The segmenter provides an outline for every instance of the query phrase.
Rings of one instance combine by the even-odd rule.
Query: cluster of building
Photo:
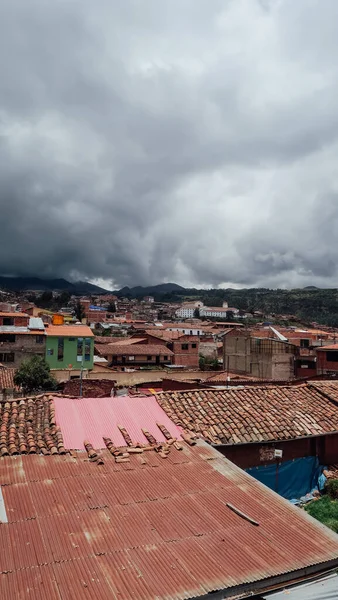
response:
[[[234,328],[223,333],[224,345],[223,363],[225,371],[234,372],[264,380],[276,380],[285,381],[322,375],[338,375],[338,338],[336,332],[318,329],[282,328],[274,326],[244,329]]]
[[[291,597],[302,597],[304,581],[315,598],[324,590],[338,592],[338,536],[309,517],[298,505],[319,495],[324,466],[334,469],[338,462],[338,380],[338,348],[334,331],[260,325],[248,326],[237,309],[206,307],[198,301],[180,306],[156,303],[151,296],[137,302],[108,294],[97,299],[81,298],[82,316],[79,322],[76,297],[58,312],[38,308],[31,302],[0,304],[0,539],[0,598],[67,600],[73,598],[170,599],[253,598],[277,600],[282,592]],[[35,355],[43,356],[60,383],[59,391],[23,399],[19,390],[1,399],[1,391],[14,387],[13,374],[25,359]],[[215,372],[201,371],[201,357],[212,362]]]
[[[242,390],[243,397],[216,391],[163,393],[157,395],[93,398],[73,398],[55,394],[0,403],[0,527],[1,551],[0,598],[67,600],[74,598],[110,598],[154,600],[169,598],[180,600],[217,598],[277,600],[282,593],[292,598],[324,597],[334,597],[337,590],[338,535],[317,522],[284,497],[268,487],[235,463],[249,464],[249,445],[254,444],[253,458],[269,470],[269,459],[276,469],[275,450],[279,450],[279,474],[282,487],[285,456],[313,456],[323,445],[323,459],[338,458],[334,440],[327,446],[329,434],[338,435],[338,408],[320,389],[301,386],[298,393],[281,388],[280,405],[284,402],[287,414],[284,431],[274,418],[277,399],[273,389],[263,394]],[[303,423],[297,416],[300,406],[307,402],[313,408]],[[240,448],[232,463],[227,457],[235,447]],[[239,414],[239,403],[247,408]]]

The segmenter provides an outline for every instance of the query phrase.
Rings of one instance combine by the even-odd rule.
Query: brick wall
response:
[[[7,367],[18,368],[23,361],[24,360],[33,356],[34,355],[39,355],[45,357],[46,340],[46,336],[42,336],[43,343],[36,343],[37,336],[34,334],[15,334],[15,342],[2,342],[0,333],[0,362],[3,362]],[[7,356],[13,353],[14,355],[14,361],[8,362],[3,355]]]
[[[193,342],[188,338],[186,339],[183,337],[178,340],[173,341],[171,344],[171,348],[175,355],[172,358],[172,364],[177,365],[182,365],[187,367],[198,368],[199,366],[199,342],[196,338]]]
[[[0,316],[0,326],[6,325],[7,322],[6,319],[11,318],[12,320],[12,325],[17,326],[22,326],[27,327],[29,323],[29,318],[31,318],[27,315],[28,316],[12,316],[8,317],[4,316]]]
[[[257,345],[257,351],[254,351],[256,346],[252,342],[252,338],[244,332],[229,332],[224,338],[224,367],[227,371],[232,372],[241,373],[262,379],[289,381],[294,378],[295,369],[294,356],[287,346],[275,341],[263,340],[264,348],[259,350],[260,346],[260,341]]]
[[[323,374],[333,372],[338,372],[338,360],[337,362],[333,361],[328,361],[327,358],[327,352],[325,351],[318,351],[317,354],[317,373],[319,374]]]

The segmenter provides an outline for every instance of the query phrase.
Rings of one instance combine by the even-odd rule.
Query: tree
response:
[[[193,312],[194,318],[199,319],[200,317],[200,310],[197,306],[194,310],[194,314]]]
[[[14,381],[15,385],[20,386],[25,394],[47,390],[49,391],[57,389],[57,382],[50,372],[50,367],[44,358],[36,355],[31,358],[24,361],[23,362],[14,375]]]
[[[108,306],[107,311],[110,313],[115,313],[116,311],[116,306],[114,302],[110,302]]]
[[[81,322],[85,317],[85,313],[83,307],[80,302],[81,301],[78,301],[75,308],[75,313],[77,320]]]

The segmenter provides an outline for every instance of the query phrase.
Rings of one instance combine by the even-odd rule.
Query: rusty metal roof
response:
[[[305,576],[305,572],[321,572],[329,566],[338,566],[338,538],[335,534],[249,476],[200,440],[196,446],[183,445],[183,450],[173,449],[165,460],[153,452],[130,456],[130,463],[117,464],[107,450],[103,452],[104,464],[99,466],[90,462],[84,452],[52,456],[35,455],[8,457],[0,459],[0,478],[8,523],[0,524],[0,597],[5,600],[16,598],[40,600],[112,599],[129,600],[182,599],[197,598],[216,590],[225,590],[224,597],[234,598],[241,594],[267,590],[271,586]]]

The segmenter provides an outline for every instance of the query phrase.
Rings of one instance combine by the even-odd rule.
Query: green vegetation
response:
[[[313,501],[305,506],[306,512],[319,521],[337,533],[338,533],[338,500],[333,500],[329,495],[325,495],[318,500]]]
[[[201,354],[199,356],[199,367],[202,371],[209,370],[218,370],[220,367],[219,363],[217,358],[206,357]]]
[[[338,289],[300,289],[286,290],[280,289],[274,290],[262,288],[238,289],[211,289],[207,290],[187,289],[161,294],[154,294],[156,301],[181,302],[199,300],[210,306],[221,306],[225,299],[230,306],[251,313],[258,311],[262,312],[261,321],[265,316],[276,315],[289,315],[289,322],[297,321],[303,323],[310,323],[314,321],[334,327],[338,325]]]
[[[85,317],[85,313],[80,301],[78,301],[75,308],[75,315],[78,321],[82,322],[82,318],[83,320]]]
[[[24,361],[14,375],[14,381],[15,385],[20,386],[25,394],[29,394],[44,391],[51,391],[57,389],[57,382],[50,372],[50,368],[45,359],[39,356],[33,356],[33,357]]]

